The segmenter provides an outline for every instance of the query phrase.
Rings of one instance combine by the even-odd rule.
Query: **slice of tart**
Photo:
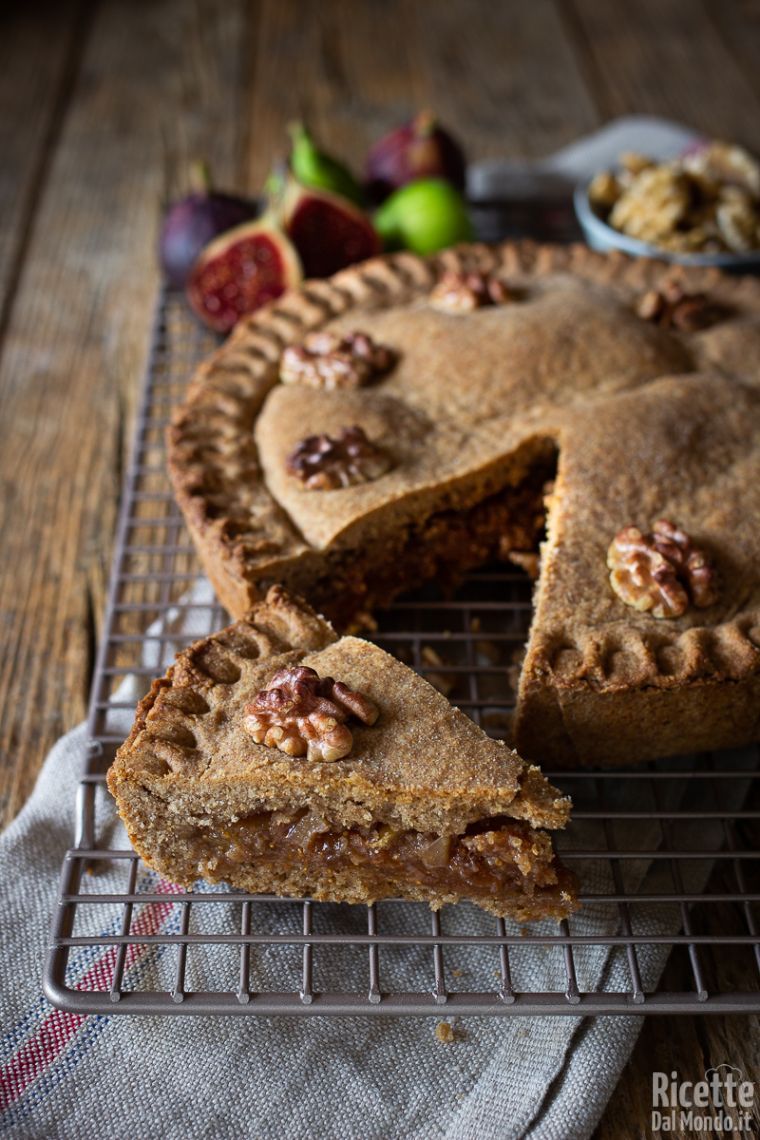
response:
[[[760,735],[760,390],[734,382],[728,395],[724,375],[698,373],[662,378],[643,389],[566,412],[559,434],[560,462],[549,506],[532,630],[521,672],[515,740],[522,754],[551,765],[623,765],[683,752],[721,749],[757,740]]]
[[[245,619],[187,648],[141,702],[133,728],[109,772],[107,781],[136,850],[148,864],[173,881],[188,885],[200,878],[260,893],[361,903],[392,897],[426,901],[434,908],[466,898],[494,914],[523,921],[566,917],[576,906],[574,878],[555,857],[549,830],[566,825],[571,802],[501,742],[494,741],[417,674],[373,644],[351,636],[338,638],[330,625],[306,605],[275,586]]]

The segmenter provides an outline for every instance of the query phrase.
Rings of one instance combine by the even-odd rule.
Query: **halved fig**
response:
[[[278,216],[296,249],[307,277],[325,277],[349,265],[369,258],[380,252],[381,246],[380,240],[369,218],[355,205],[339,195],[323,190],[303,186],[293,179],[289,179],[278,205]]]
[[[287,236],[267,219],[240,225],[224,233],[205,247],[192,270],[186,290],[190,305],[204,323],[218,332],[229,332],[240,318],[255,311],[301,281],[302,273],[297,253]]]

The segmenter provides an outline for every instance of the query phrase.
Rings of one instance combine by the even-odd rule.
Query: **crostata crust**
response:
[[[431,578],[445,580],[496,557],[522,559],[541,544],[535,614],[520,683],[516,742],[523,755],[556,763],[627,763],[658,755],[744,743],[760,737],[760,451],[760,282],[591,251],[583,247],[540,247],[528,243],[464,247],[429,260],[402,253],[380,258],[297,290],[243,323],[197,374],[170,430],[170,467],[176,495],[210,578],[228,611],[240,618],[278,581],[301,594],[344,629],[401,591]]]

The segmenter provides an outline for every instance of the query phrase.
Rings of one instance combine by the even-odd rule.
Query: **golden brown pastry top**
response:
[[[558,431],[560,456],[550,512],[550,529],[544,549],[534,623],[526,670],[550,668],[560,684],[586,682],[599,689],[658,683],[666,686],[698,678],[737,678],[760,668],[760,530],[760,391],[715,375],[696,374],[659,380],[643,389],[566,414]],[[606,552],[615,533],[630,520],[649,528],[653,520],[673,519],[712,560],[717,576],[717,601],[703,609],[690,604],[680,616],[665,621],[626,606],[610,588]]]

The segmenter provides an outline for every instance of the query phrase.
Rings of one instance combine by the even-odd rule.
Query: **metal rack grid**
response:
[[[760,957],[757,802],[751,797],[758,750],[650,764],[637,770],[552,772],[546,774],[575,800],[574,821],[558,842],[565,862],[580,872],[584,908],[567,922],[520,929],[462,904],[432,914],[420,904],[392,901],[362,908],[245,895],[218,887],[186,892],[162,881],[112,835],[113,821],[106,805],[105,771],[129,724],[137,693],[118,690],[130,676],[144,692],[166,655],[227,620],[208,592],[198,597],[199,566],[164,476],[163,434],[171,406],[179,401],[193,364],[214,345],[186,314],[182,301],[168,294],[161,298],[119,527],[110,598],[91,696],[88,755],[77,798],[75,843],[65,856],[44,979],[45,992],[56,1007],[81,1013],[370,1014],[589,1014],[760,1011]],[[375,640],[428,678],[495,737],[507,732],[519,651],[530,619],[530,583],[518,573],[498,568],[471,575],[452,600],[429,591],[400,600],[381,616]],[[660,969],[674,946],[690,982],[678,990],[657,990]],[[193,957],[208,952],[227,955],[223,978],[203,973],[201,987],[194,982]],[[555,954],[554,986],[536,988],[530,962]],[[348,982],[337,985],[321,959],[349,950]],[[588,954],[603,954],[603,970],[589,970]],[[388,921],[388,912],[403,907],[404,923]],[[405,955],[415,957],[411,975],[402,969]],[[283,972],[272,981],[272,958]]]

